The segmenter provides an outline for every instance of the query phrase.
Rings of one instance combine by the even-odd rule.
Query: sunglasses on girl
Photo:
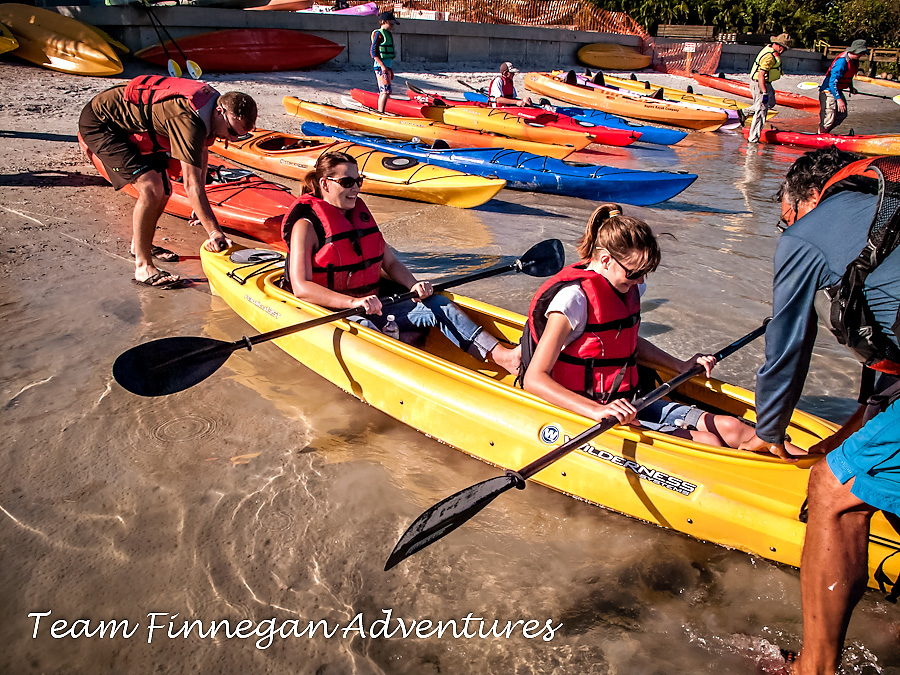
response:
[[[633,271],[631,270],[615,257],[612,253],[607,251],[612,259],[624,270],[626,280],[635,280],[647,275],[652,271],[644,268]]]
[[[349,189],[356,185],[357,187],[361,187],[364,181],[364,177],[360,176],[357,178],[346,176],[339,179],[331,177],[326,177],[326,180],[332,181],[338,183],[343,189]]]

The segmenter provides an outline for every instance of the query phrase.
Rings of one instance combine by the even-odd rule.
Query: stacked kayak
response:
[[[307,102],[287,95],[282,101],[287,113],[312,121],[345,129],[365,132],[402,140],[418,139],[432,143],[440,141],[451,147],[496,147],[520,150],[562,159],[577,150],[575,146],[540,143],[506,137],[480,131],[476,131],[421,118],[387,116],[339,108],[332,106]]]
[[[715,131],[728,121],[728,117],[724,110],[717,111],[694,108],[604,88],[590,87],[583,84],[570,84],[546,73],[530,73],[525,76],[525,87],[533,92],[579,106],[598,109],[608,113],[697,130],[706,131]]]
[[[693,79],[702,85],[752,99],[749,83],[727,78],[722,75],[715,77],[692,72]],[[790,92],[776,91],[776,104],[801,109],[819,109],[819,103],[816,99]]]
[[[591,142],[617,146],[626,146],[639,139],[641,133],[609,128],[578,121],[568,116],[538,108],[518,107],[489,107],[486,103],[449,99],[439,95],[410,90],[409,100],[387,98],[385,112],[409,116],[419,116],[474,129],[481,129],[528,140],[551,139],[543,142],[558,142],[563,137],[550,130],[555,130],[589,136]],[[351,94],[354,101],[372,109],[377,105],[378,93],[352,89]],[[501,113],[522,120],[501,119]],[[581,142],[580,138],[572,142],[576,146]]]
[[[350,142],[339,142],[327,137],[307,137],[258,129],[236,141],[218,141],[210,148],[213,152],[256,169],[298,180],[314,169],[318,157],[325,152],[345,152],[358,161],[360,174],[366,178],[360,192],[465,208],[476,207],[492,199],[505,185],[505,180],[469,175],[456,170],[422,163],[410,156],[389,154]]]
[[[265,180],[224,160],[211,161],[208,167],[208,176],[205,188],[209,202],[219,223],[223,228],[265,243],[280,250],[287,250],[281,236],[281,221],[295,200],[288,187]],[[184,185],[180,178],[180,163],[171,161],[170,175],[171,193],[165,207],[165,212],[189,220],[193,213]],[[79,143],[104,179],[109,179],[103,163],[87,149],[79,135]],[[137,199],[138,193],[130,183],[123,188],[124,192]]]
[[[422,162],[455,169],[476,175],[493,176],[505,179],[509,188],[579,197],[604,201],[623,202],[636,205],[647,205],[662,202],[680,193],[696,180],[697,175],[621,169],[593,164],[574,163],[519,151],[487,148],[436,149],[417,143],[410,143],[351,133],[342,130],[307,122],[302,125],[303,133],[316,136],[331,136],[388,152],[411,156]]]
[[[157,44],[138,51],[135,56],[156,65],[166,66],[170,56],[183,68],[187,68],[183,56],[194,61],[206,72],[264,72],[294,70],[313,67],[329,61],[343,51],[343,47],[329,40],[313,35],[294,30],[265,28],[244,28],[223,30],[187,36],[178,39],[177,49],[173,43]]]
[[[18,41],[5,24],[0,23],[0,54],[17,49],[19,45]]]
[[[687,137],[687,132],[649,125],[642,125],[612,114],[591,108],[583,108],[558,106],[553,109],[561,114],[568,116],[578,121],[608,128],[630,130],[641,135],[638,141],[662,145],[673,145]],[[488,96],[475,92],[466,92],[464,95],[467,100],[486,103]]]
[[[789,464],[774,457],[710,446],[640,428],[617,426],[535,475],[534,481],[584,501],[704,540],[794,566],[799,565],[805,526],[802,515],[810,469],[822,457],[804,458]],[[438,331],[430,331],[421,350],[354,323],[340,319],[274,340],[287,354],[334,385],[410,427],[497,467],[517,470],[594,425],[594,421],[551,404],[515,386],[513,376],[452,346]],[[239,246],[221,253],[200,252],[203,268],[212,290],[257,331],[269,331],[328,315],[331,311],[302,301],[277,286],[283,272],[256,274],[229,259]],[[716,380],[698,376],[677,390],[686,401],[753,421],[756,417],[753,392]],[[900,575],[900,537],[879,511],[872,520],[868,552],[869,586],[879,588],[878,578],[893,580]],[[473,320],[510,342],[517,342],[522,332],[524,316],[459,295],[449,294]],[[835,432],[836,425],[797,410],[793,413],[787,431],[795,445],[805,448]]]
[[[760,138],[760,142],[802,147],[815,149],[833,145],[842,150],[872,155],[900,155],[900,134],[880,135],[847,135],[819,134],[784,131],[776,129],[763,129]],[[749,138],[749,127],[743,130],[745,138]]]
[[[614,43],[593,43],[581,47],[577,53],[578,60],[585,65],[597,68],[621,71],[626,70],[638,70],[649,67],[651,60],[651,56],[642,54],[638,48]]]
[[[93,27],[55,12],[32,6],[14,3],[1,3],[0,8],[0,22],[4,23],[18,46],[9,52],[13,55],[46,68],[64,73],[108,77],[122,72],[123,66],[114,49]],[[10,44],[6,37],[6,45]]]

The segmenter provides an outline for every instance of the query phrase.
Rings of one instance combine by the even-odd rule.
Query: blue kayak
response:
[[[595,109],[571,107],[553,107],[554,111],[589,124],[618,129],[623,129],[636,131],[642,134],[638,142],[644,142],[662,145],[674,145],[686,137],[688,132],[649,125],[638,124],[617,116]],[[486,95],[474,92],[465,92],[464,96],[466,100],[474,102],[485,102],[489,99]]]
[[[650,205],[665,201],[682,192],[696,180],[696,174],[621,169],[601,165],[571,162],[525,152],[498,148],[456,148],[436,149],[424,144],[388,139],[359,132],[352,132],[312,122],[304,122],[301,127],[303,134],[310,136],[326,136],[349,141],[392,154],[401,154],[427,164],[450,168],[474,175],[504,178],[509,188],[579,197],[596,200],[626,203],[636,205]]]

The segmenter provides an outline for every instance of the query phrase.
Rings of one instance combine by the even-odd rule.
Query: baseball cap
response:
[[[515,74],[519,72],[513,65],[511,62],[505,62],[501,64],[499,71],[502,74],[509,72]]]
[[[381,13],[378,17],[380,22],[384,22],[399,23],[394,14],[393,11],[386,11]]]

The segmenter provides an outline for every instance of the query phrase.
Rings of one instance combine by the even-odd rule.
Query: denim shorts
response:
[[[638,413],[637,417],[640,421],[642,426],[651,430],[667,433],[681,429],[696,430],[700,419],[705,412],[697,407],[664,400],[659,400],[649,405]]]

